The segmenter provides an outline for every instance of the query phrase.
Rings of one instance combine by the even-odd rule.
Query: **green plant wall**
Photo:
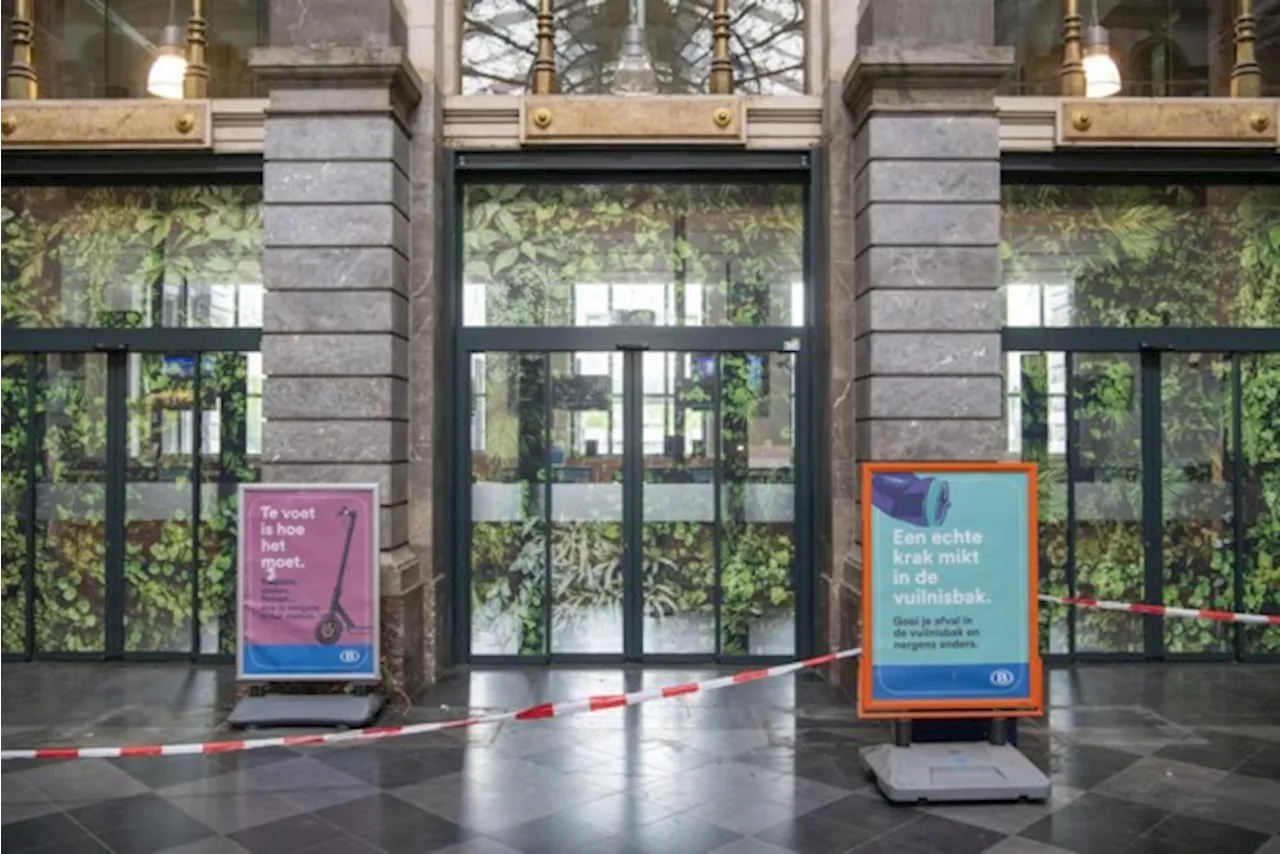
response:
[[[1007,186],[1004,191],[1004,278],[1010,287],[1071,282],[1070,312],[1049,322],[1082,327],[1247,326],[1280,330],[1280,187],[1115,186]],[[1242,605],[1249,612],[1280,612],[1280,481],[1280,354],[1241,354],[1242,447],[1233,447],[1231,360],[1226,354],[1162,354],[1160,374],[1162,469],[1164,603],[1231,610],[1236,605],[1234,523],[1231,512],[1233,481],[1243,484]],[[1076,437],[1076,573],[1078,593],[1102,598],[1143,601],[1141,370],[1137,354],[1076,354],[1071,429]],[[1024,354],[1021,358],[1023,455],[1041,465],[1041,552],[1043,590],[1060,595],[1067,592],[1066,459],[1047,445],[1050,391],[1045,354]],[[1142,622],[1129,615],[1079,611],[1076,618],[1077,648],[1083,652],[1142,652]],[[1231,653],[1236,630],[1214,623],[1169,620],[1163,631],[1168,653]],[[1257,655],[1280,651],[1280,634],[1243,627],[1244,652]],[[1066,611],[1049,608],[1041,617],[1046,648],[1052,637],[1061,637]]]
[[[199,653],[228,653],[234,650],[235,502],[237,483],[257,479],[257,460],[249,445],[250,422],[261,416],[248,404],[253,394],[246,353],[210,352],[188,356],[201,367],[200,401],[193,375],[175,376],[163,353],[133,353],[109,369],[109,356],[99,353],[6,354],[4,358],[3,492],[4,512],[4,651],[13,653],[104,652],[108,620],[120,627],[125,652],[192,652],[194,633]],[[82,327],[123,326],[228,326],[260,322],[262,221],[260,187],[197,186],[193,187],[6,187],[3,191],[3,317],[6,328]],[[124,372],[124,467],[114,472],[108,466],[108,370]],[[108,485],[124,479],[123,528],[107,531]],[[121,537],[123,557],[117,581],[108,581],[108,538]],[[121,612],[107,613],[108,583],[120,584]],[[202,449],[194,446],[196,420],[202,425]],[[35,621],[25,622],[29,599]]]

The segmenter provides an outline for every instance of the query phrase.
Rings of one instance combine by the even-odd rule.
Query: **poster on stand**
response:
[[[1022,716],[1040,714],[1042,703],[1037,604],[1038,566],[1037,478],[1035,464],[1013,463],[867,463],[862,472],[863,548],[863,647],[859,697],[860,716],[881,718]]]
[[[238,558],[237,679],[244,681],[373,681],[379,680],[379,500],[377,484],[242,484],[239,493]]]

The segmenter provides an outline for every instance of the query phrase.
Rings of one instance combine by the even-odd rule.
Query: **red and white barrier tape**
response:
[[[1262,625],[1280,625],[1280,615],[1237,613],[1207,609],[1194,609],[1169,606],[1101,600],[1088,597],[1064,597],[1045,595],[1040,595],[1039,600],[1043,602],[1102,610],[1137,613],[1178,618]]]
[[[302,735],[218,742],[118,747],[54,748],[0,750],[0,760],[29,759],[108,759],[112,758],[215,754],[274,747],[291,747],[365,741],[420,734],[508,721],[542,720],[635,705],[650,701],[705,693],[741,684],[780,676],[858,656],[862,649],[855,648],[767,668],[741,672],[701,682],[693,682],[620,694],[599,695],[580,700],[536,705],[517,711],[449,721],[389,727],[374,727],[328,734]]]

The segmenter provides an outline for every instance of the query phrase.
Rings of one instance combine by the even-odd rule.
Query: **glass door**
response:
[[[4,358],[4,548],[3,653],[21,657],[186,657],[230,654],[234,649],[233,617],[236,483],[257,478],[249,454],[260,441],[259,355],[226,351],[197,354],[104,352],[6,354]]]
[[[521,659],[617,657],[633,660],[672,656],[705,658],[789,656],[796,650],[796,353],[766,351],[634,351],[498,352],[470,353],[470,479],[465,520],[469,568],[469,640],[471,656]]]

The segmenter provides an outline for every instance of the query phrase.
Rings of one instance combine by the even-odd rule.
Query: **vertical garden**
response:
[[[1190,347],[1162,352],[1032,352],[1011,354],[1010,410],[1023,456],[1041,466],[1041,557],[1045,593],[1066,594],[1072,577],[1078,594],[1134,602],[1146,598],[1147,530],[1158,531],[1162,604],[1280,614],[1280,352],[1231,347],[1229,336],[1215,352],[1192,352]],[[1005,187],[1003,256],[1008,325],[1072,327],[1083,334],[1092,329],[1268,330],[1280,337],[1280,186],[1008,186]],[[1240,654],[1252,656],[1280,653],[1280,635],[1266,629],[1168,619],[1162,629],[1163,651],[1172,654]],[[1077,613],[1075,627],[1076,652],[1143,653],[1143,621],[1126,614]],[[1051,652],[1067,652],[1063,611],[1045,614],[1043,638]],[[1158,490],[1160,519],[1148,519],[1150,490]]]
[[[3,194],[3,318],[6,335],[20,329],[26,341],[49,341],[47,350],[31,344],[3,355],[3,651],[12,654],[229,654],[234,648],[236,485],[256,479],[261,419],[260,357],[230,338],[226,346],[196,350],[173,335],[163,351],[151,348],[154,331],[261,327],[261,189],[253,186],[6,187]],[[120,346],[99,346],[105,329]]]

